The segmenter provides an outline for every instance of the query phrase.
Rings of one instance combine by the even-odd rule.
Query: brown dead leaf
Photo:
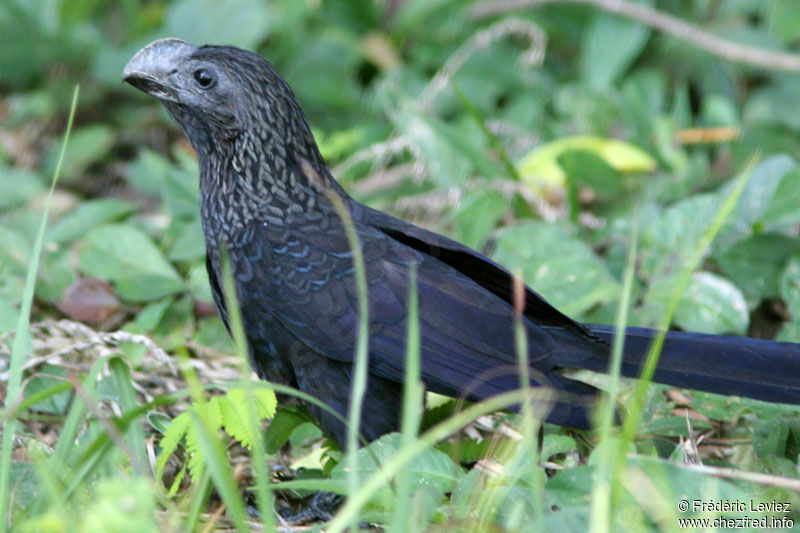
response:
[[[113,315],[120,307],[120,302],[110,284],[102,280],[94,278],[83,278],[78,280],[65,290],[61,300],[56,306],[69,317],[80,322],[97,325],[101,324]]]

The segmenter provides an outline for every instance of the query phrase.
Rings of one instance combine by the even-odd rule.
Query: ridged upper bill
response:
[[[175,89],[169,82],[171,75],[176,72],[180,61],[196,51],[196,47],[182,40],[174,38],[167,38],[152,42],[136,53],[123,70],[123,81],[128,83],[140,90],[162,100],[177,101],[177,94]]]

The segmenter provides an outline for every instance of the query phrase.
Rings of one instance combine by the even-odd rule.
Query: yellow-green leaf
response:
[[[591,152],[601,158],[610,166],[621,173],[650,172],[656,168],[656,160],[642,149],[630,143],[621,140],[584,136],[576,136],[556,140],[537,147],[522,159],[518,166],[518,170],[524,182],[535,189],[560,187],[564,185],[566,175],[564,170],[558,163],[558,158],[566,152],[578,150]]]

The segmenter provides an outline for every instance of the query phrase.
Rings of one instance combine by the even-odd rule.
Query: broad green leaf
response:
[[[770,455],[783,456],[786,454],[786,449],[789,437],[789,427],[778,420],[755,420],[753,426],[753,449],[758,456],[763,457]]]
[[[197,322],[197,328],[193,338],[199,345],[208,347],[218,352],[230,354],[235,354],[236,350],[235,346],[230,336],[227,332],[220,318],[216,316],[202,319]]]
[[[324,159],[329,162],[336,161],[353,152],[356,148],[364,133],[361,128],[350,128],[344,130],[334,131],[327,134],[321,130],[313,130],[313,134]]]
[[[786,304],[790,314],[795,321],[800,320],[800,255],[794,254],[789,259],[780,275],[779,284],[780,297]]]
[[[788,128],[796,132],[800,130],[800,117],[788,111],[800,103],[800,95],[798,91],[800,83],[796,76],[784,75],[776,78],[774,82],[754,90],[745,103],[742,113],[747,124],[780,126],[782,131]],[[769,149],[764,153],[771,153],[776,150],[770,143],[763,147]],[[793,152],[794,141],[787,146],[789,153]],[[759,135],[753,140],[763,137]],[[772,140],[767,137],[764,141]],[[759,144],[758,148],[763,148]],[[757,129],[754,133],[758,134]]]
[[[249,49],[253,48],[268,35],[272,22],[271,10],[268,3],[254,0],[177,0],[168,9],[164,27],[162,31],[164,37],[179,37],[197,46],[208,44],[229,44]]]
[[[121,200],[110,198],[83,201],[76,209],[63,217],[52,227],[48,230],[47,240],[51,242],[69,242],[85,236],[89,231],[105,223],[120,219],[134,212],[135,208],[132,204]]]
[[[25,387],[23,397],[27,399],[62,383],[67,376],[67,372],[64,368],[53,365],[44,365],[42,368],[42,374],[33,376]],[[51,396],[33,405],[29,408],[36,412],[58,415],[64,415],[69,407],[73,395],[72,391],[67,390]]]
[[[90,233],[79,255],[79,267],[86,274],[111,281],[116,287],[121,297],[130,301],[145,301],[157,299],[184,289],[184,283],[160,251],[143,232],[130,226],[119,224],[100,226]]]
[[[205,263],[194,264],[189,270],[187,277],[188,288],[193,298],[199,301],[213,303],[213,297]]]
[[[668,415],[648,419],[642,422],[639,431],[640,434],[651,435],[656,435],[666,437],[676,437],[685,436],[687,431],[687,422],[685,417]],[[711,425],[701,420],[693,420],[692,425],[693,429],[712,429]]]
[[[782,39],[785,44],[789,44],[800,36],[800,12],[796,0],[773,0],[767,8],[769,14],[768,19],[770,30]]]
[[[43,190],[43,186],[40,177],[35,173],[23,169],[6,167],[0,163],[0,209],[23,205]]]
[[[800,169],[795,168],[784,175],[777,186],[774,190],[774,194],[761,215],[759,222],[763,224],[795,224],[800,222]]]
[[[557,160],[558,164],[565,172],[571,183],[576,187],[580,186],[589,187],[600,199],[609,200],[618,199],[625,189],[625,184],[621,175],[602,158],[592,152],[583,150],[565,151]]]
[[[469,159],[459,150],[440,134],[443,128],[436,128],[432,119],[414,114],[404,114],[395,117],[395,123],[400,131],[407,136],[420,152],[429,169],[431,178],[439,185],[445,187],[451,187],[464,183],[472,169]]]
[[[488,189],[480,189],[468,193],[461,202],[455,217],[460,241],[471,248],[479,250],[508,207],[508,202],[499,191]]]
[[[130,164],[127,167],[124,175],[127,181],[135,188],[152,195],[160,195],[162,190],[162,183],[165,178],[174,168],[170,161],[159,154],[149,149],[144,149],[139,151],[136,159]]]
[[[192,220],[184,226],[173,242],[168,254],[169,259],[173,261],[190,261],[203,258],[205,257],[205,241],[201,223],[199,217]],[[196,210],[196,203],[193,203],[193,210]]]
[[[197,173],[182,167],[170,166],[168,172],[162,177],[161,186],[162,199],[174,217],[191,218],[197,218],[199,214],[198,200],[199,194],[199,185]]]
[[[723,273],[737,286],[741,288],[748,300],[755,303],[765,298],[779,297],[779,278],[790,257],[800,249],[800,240],[782,235],[776,234],[758,234],[741,241],[724,252],[715,257]]]
[[[518,165],[518,169],[524,181],[535,188],[542,186],[563,186],[567,175],[558,161],[560,156],[567,152],[579,150],[592,153],[605,161],[609,166],[622,173],[650,172],[656,169],[656,160],[636,145],[619,140],[596,137],[577,136],[559,139],[545,144],[538,147],[525,156]]]
[[[597,11],[588,30],[584,35],[581,51],[581,60],[580,64],[582,76],[588,83],[599,88],[606,88],[612,85],[620,75],[624,73],[640,53],[648,39],[651,30],[645,25],[613,14]],[[639,2],[651,6],[652,2]]]
[[[779,331],[775,338],[775,340],[786,342],[800,343],[800,321],[796,318],[792,317],[792,320],[785,322]]]
[[[0,266],[4,266],[4,270],[12,271],[19,274],[25,274],[31,251],[31,243],[26,237],[14,228],[0,224]]]
[[[784,176],[796,166],[796,162],[787,155],[780,154],[764,159],[754,168],[732,214],[726,221],[712,245],[712,253],[719,253],[727,249],[734,244],[752,235],[762,216],[766,215],[767,211],[774,199],[776,191],[782,181]],[[719,194],[725,195],[732,184],[727,184],[719,189]]]
[[[500,173],[486,156],[484,146],[485,138],[481,135],[471,135],[477,128],[472,121],[455,126],[441,121],[430,115],[407,106],[405,110],[393,114],[392,119],[398,131],[407,137],[420,153],[429,170],[430,177],[438,186],[447,188],[462,184],[474,170],[484,176],[494,176]]]
[[[651,282],[648,292],[654,290],[653,284],[665,285],[664,281],[670,274],[680,271],[685,261],[691,256],[703,234],[706,230],[718,208],[719,198],[716,194],[705,194],[692,196],[664,210],[653,209],[647,218],[641,220],[642,228],[640,240],[639,269],[641,275]],[[664,292],[671,292],[671,288],[667,287]]]
[[[603,301],[616,297],[619,287],[603,263],[586,244],[568,234],[558,226],[530,221],[498,231],[493,258],[513,271],[518,268],[522,270],[525,282],[544,297],[557,308],[570,315],[577,314]]]
[[[754,400],[697,391],[692,391],[692,408],[698,412],[714,420],[729,421],[734,421],[742,415],[752,415],[755,419],[770,420],[785,412],[790,411],[793,407]]]
[[[411,471],[412,492],[423,486],[434,488],[440,493],[451,492],[464,477],[464,470],[452,461],[448,455],[433,448],[429,448],[414,459],[406,468]],[[380,469],[383,463],[396,453],[400,447],[400,435],[396,433],[390,433],[369,444],[368,448],[359,448],[357,460],[359,471],[359,479],[366,479]],[[331,479],[347,481],[346,462],[341,462],[331,472]],[[383,491],[389,491],[390,487],[386,487]],[[380,498],[375,499],[379,502]]]
[[[75,281],[77,277],[74,265],[74,253],[68,248],[61,248],[43,256],[35,290],[37,296],[42,299],[51,303],[60,299],[67,288]]]
[[[709,272],[695,272],[692,276],[691,280],[680,301],[674,317],[674,322],[685,330],[714,334],[732,333],[737,334],[746,334],[749,321],[749,314],[745,298],[739,289],[728,280]]]
[[[276,453],[289,438],[294,430],[300,426],[307,423],[309,419],[305,413],[301,413],[291,407],[280,406],[281,408],[270,422],[264,437],[265,441],[265,451],[270,454]]]
[[[96,124],[83,127],[75,130],[71,133],[69,150],[66,151],[61,169],[62,180],[78,179],[88,166],[98,161],[106,155],[113,144],[115,135],[113,130],[109,126]],[[45,154],[45,173],[50,175],[54,172],[61,146],[55,142]]]
[[[544,436],[542,444],[541,454],[542,460],[548,460],[554,455],[566,453],[576,448],[578,443],[572,437],[565,435],[549,434]]]
[[[159,300],[153,301],[144,306],[138,313],[135,319],[135,323],[141,326],[147,331],[152,331],[156,329],[163,319],[168,308],[173,302],[173,297],[169,297]]]
[[[352,111],[357,108],[361,102],[362,87],[356,83],[354,72],[363,58],[357,41],[350,36],[339,32],[330,32],[320,35],[314,39],[299,42],[291,60],[282,71],[284,78],[289,82],[307,113],[317,112],[325,114],[337,111]]]
[[[19,309],[9,301],[3,298],[0,298],[0,334],[2,334],[15,329],[19,313]]]

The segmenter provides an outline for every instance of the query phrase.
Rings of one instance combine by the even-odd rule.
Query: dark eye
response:
[[[199,85],[203,88],[208,88],[213,84],[214,80],[211,74],[207,71],[203,69],[199,69],[194,72],[194,78]]]

